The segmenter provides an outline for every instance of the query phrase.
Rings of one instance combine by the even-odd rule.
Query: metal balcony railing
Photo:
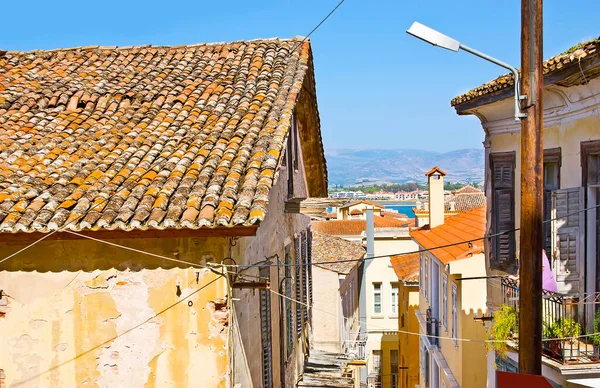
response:
[[[344,349],[345,353],[352,357],[352,358],[362,360],[366,360],[368,355],[367,346],[367,333],[359,333],[355,339],[350,339],[345,341],[344,345]]]
[[[596,363],[600,362],[600,334],[591,334],[600,332],[600,293],[568,295],[549,292],[544,290],[542,303],[543,321],[543,336],[542,349],[545,356],[565,364],[571,364]],[[518,304],[519,289],[517,281],[503,277],[501,286],[504,304],[514,309],[517,319],[517,343],[518,341]]]

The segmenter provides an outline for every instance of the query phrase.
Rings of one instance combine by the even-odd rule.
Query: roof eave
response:
[[[476,96],[459,103],[454,103],[454,100],[462,97],[463,95],[455,97],[450,103],[455,109],[458,115],[469,115],[474,114],[474,110],[482,106],[494,103],[514,96],[513,83],[510,86],[491,93],[485,93],[479,96]],[[595,68],[600,67],[600,53],[595,53],[578,61],[561,67],[560,69],[550,72],[544,76],[544,85],[545,87],[562,81],[572,76],[586,72]]]

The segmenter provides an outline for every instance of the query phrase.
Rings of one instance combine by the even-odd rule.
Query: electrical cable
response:
[[[467,244],[471,244],[474,242],[482,240],[489,239],[503,235],[513,233],[520,230],[520,228],[515,228],[510,230],[498,232],[493,234],[485,235],[483,237],[467,240],[460,241],[460,242],[443,245],[411,251],[398,253],[394,253],[357,259],[351,259],[327,261],[323,261],[316,263],[312,263],[312,265],[333,264],[337,263],[358,262],[382,258],[389,258],[393,256],[396,257],[420,253],[429,252],[440,249]],[[600,207],[600,204],[586,208],[567,214],[563,216],[543,221],[543,223],[547,223],[561,219],[580,213]],[[253,265],[259,267],[293,267],[302,265],[304,264],[296,264],[292,263],[288,264],[269,264]],[[225,265],[229,267],[233,265]]]
[[[21,385],[34,380],[43,375],[59,368],[104,346],[142,326],[191,297],[206,288],[224,276],[220,275],[187,295],[182,297],[177,301],[164,308],[150,317],[123,332],[79,354],[72,358],[54,366],[47,370],[39,373],[24,380],[19,381],[14,385]]]
[[[59,228],[46,234],[39,239],[0,260],[0,264],[16,256],[26,250],[34,246],[40,242],[58,232],[64,231],[67,226],[85,216],[92,210],[108,201],[125,190],[127,190],[132,187],[123,187],[102,201],[93,205],[84,213],[74,218]],[[299,43],[288,53],[287,57],[290,57],[295,54],[297,49],[336,11],[342,4],[346,0],[341,0],[332,11],[315,26],[303,40]],[[173,146],[174,150],[168,157],[163,157],[165,165],[170,160],[171,156],[181,149],[182,147],[191,145],[187,142],[183,143],[186,137],[183,137],[177,144]],[[142,180],[144,175],[158,166],[159,162],[157,162],[141,173],[139,173],[139,180],[129,182],[137,184]],[[227,111],[228,110],[223,110],[217,117],[203,125],[203,129],[207,128],[212,124],[220,120]],[[189,140],[195,140],[196,136],[189,136]],[[47,222],[42,226],[47,226],[52,219],[52,218]]]
[[[464,338],[459,338],[431,335],[430,334],[418,333],[396,329],[391,330],[386,328],[380,327],[369,322],[369,327],[373,327],[387,332],[400,333],[410,335],[437,339],[450,340],[462,342],[487,343],[510,343],[516,341],[506,340],[484,340]],[[326,310],[316,308],[308,304],[287,296],[271,289],[269,289],[270,292],[277,295],[282,298],[287,299],[297,304],[303,305],[310,309],[341,318],[346,319],[344,316],[336,314]],[[543,342],[548,341],[564,341],[571,340],[575,338],[581,338],[592,337],[600,334],[600,332],[594,333],[568,337],[547,339],[542,339]],[[358,320],[358,322],[366,324],[366,321]]]

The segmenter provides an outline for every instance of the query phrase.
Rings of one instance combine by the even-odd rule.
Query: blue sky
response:
[[[334,15],[312,35],[317,84],[317,92],[325,148],[413,148],[440,151],[481,147],[483,132],[476,117],[458,117],[448,103],[452,97],[494,78],[503,70],[465,53],[455,53],[435,48],[407,35],[405,31],[415,19],[474,47],[519,67],[520,5],[519,0],[404,1],[347,0]],[[173,45],[204,42],[305,35],[337,4],[338,0],[264,0],[256,2],[233,0],[221,1],[132,1],[128,0],[80,1],[63,0],[59,2],[50,1],[8,2],[2,6],[2,31],[0,50],[25,50],[94,45]],[[560,0],[546,0],[544,6],[544,58],[552,56],[581,41],[599,37],[600,2],[596,0],[577,0],[570,3]]]

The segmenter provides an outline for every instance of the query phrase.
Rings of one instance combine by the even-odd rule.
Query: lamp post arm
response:
[[[514,101],[515,117],[515,121],[520,121],[521,118],[527,117],[527,113],[522,113],[520,107],[520,100],[526,98],[526,96],[520,96],[520,76],[518,70],[514,67],[502,61],[497,59],[477,50],[462,44],[459,44],[459,48],[483,59],[493,63],[508,70],[512,72],[514,76]]]

